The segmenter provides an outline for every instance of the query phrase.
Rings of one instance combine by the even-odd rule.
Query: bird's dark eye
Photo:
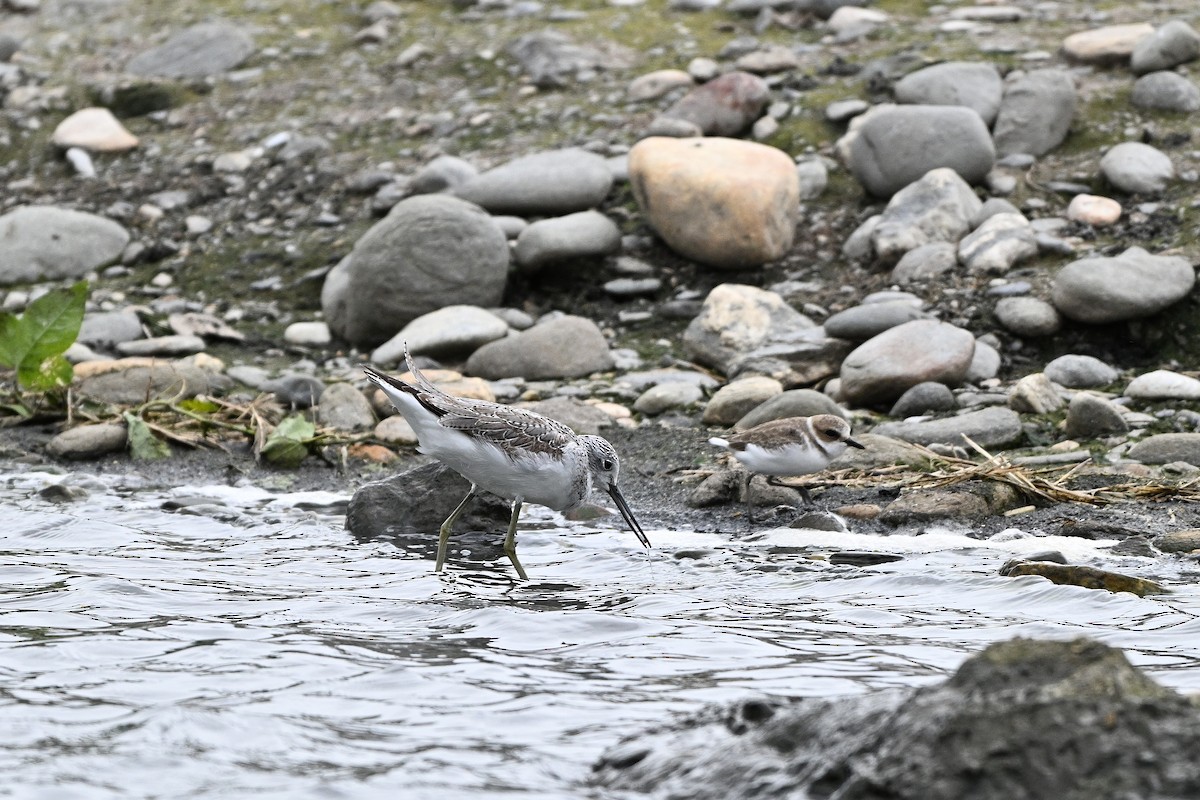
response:
[[[827,429],[822,432],[827,436],[834,439],[838,438],[836,431],[831,429]]]
[[[602,460],[602,469],[607,471],[613,469],[614,465],[613,461],[608,459]]]

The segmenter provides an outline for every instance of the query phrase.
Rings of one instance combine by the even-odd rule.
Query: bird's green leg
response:
[[[510,559],[517,573],[521,580],[528,580],[528,576],[518,559],[516,551],[516,531],[518,520],[524,501],[519,497],[513,500],[511,518],[504,541],[503,549]]]
[[[442,524],[439,530],[439,540],[435,568],[435,572],[441,572],[446,558],[449,537],[453,526],[468,504],[477,493],[477,486],[473,482],[470,491]]]
[[[746,515],[748,523],[753,524],[754,518],[751,492],[751,488],[753,476],[753,472],[747,471],[743,489],[743,495],[745,499],[746,509]]]

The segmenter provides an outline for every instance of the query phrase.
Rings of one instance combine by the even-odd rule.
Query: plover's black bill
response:
[[[619,489],[615,484],[610,484],[607,490],[608,493],[613,500],[626,523],[646,548],[650,548],[651,544],[640,525],[637,521]]]
[[[859,449],[866,449],[862,444],[850,438],[844,440],[846,445]]]

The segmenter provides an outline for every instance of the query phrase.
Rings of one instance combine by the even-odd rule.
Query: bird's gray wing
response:
[[[501,446],[507,451],[514,454],[524,452],[557,455],[576,437],[569,427],[552,419],[521,409],[480,401],[461,401],[465,407],[458,413],[447,413],[438,420],[443,427],[459,430],[472,436]]]

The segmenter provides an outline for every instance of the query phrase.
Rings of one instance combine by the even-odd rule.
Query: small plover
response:
[[[417,434],[420,450],[455,470],[471,483],[470,491],[440,527],[435,572],[443,570],[451,528],[477,493],[485,490],[512,501],[512,512],[503,547],[521,580],[529,579],[516,554],[516,527],[523,503],[536,503],[561,512],[579,507],[595,487],[608,493],[628,526],[647,549],[651,545],[618,488],[619,458],[612,445],[599,435],[576,435],[568,426],[533,412],[496,403],[447,395],[425,378],[405,351],[405,359],[414,381],[413,385],[364,366],[365,372],[397,408]]]
[[[746,501],[748,519],[753,522],[750,492],[750,482],[755,473],[767,476],[768,484],[781,485],[772,480],[777,477],[805,475],[821,471],[848,446],[863,450],[863,445],[851,438],[851,428],[845,420],[835,415],[824,414],[810,417],[792,417],[770,421],[730,436],[709,438],[709,443],[728,451],[748,469],[743,491]],[[806,487],[793,487],[799,490],[806,504],[813,504]]]

